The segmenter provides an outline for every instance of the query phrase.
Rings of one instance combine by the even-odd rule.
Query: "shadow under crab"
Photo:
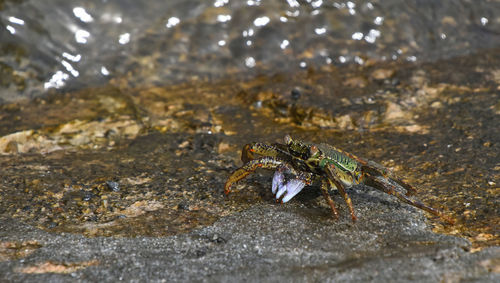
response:
[[[232,173],[225,185],[225,193],[229,194],[232,185],[252,173],[258,168],[275,170],[272,183],[272,193],[276,195],[276,200],[286,203],[301,191],[305,186],[317,181],[321,182],[321,190],[324,197],[331,209],[333,216],[338,220],[338,212],[329,192],[329,188],[338,190],[348,205],[353,223],[357,220],[351,200],[345,189],[358,184],[365,184],[394,196],[402,201],[439,217],[450,224],[454,224],[455,220],[441,211],[426,205],[418,200],[409,197],[417,191],[411,185],[401,180],[395,173],[375,162],[363,159],[327,144],[314,144],[292,139],[289,135],[285,135],[284,144],[275,143],[269,144],[256,142],[248,144],[243,147],[241,159],[245,164]]]

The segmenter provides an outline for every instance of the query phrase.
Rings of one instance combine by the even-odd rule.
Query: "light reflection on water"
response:
[[[72,81],[94,84],[136,70],[134,78],[139,83],[166,83],[187,80],[194,77],[222,77],[230,75],[288,71],[331,64],[364,64],[367,59],[380,60],[426,61],[463,55],[482,48],[499,46],[500,38],[494,30],[500,30],[500,4],[475,1],[387,1],[328,1],[318,0],[298,1],[294,0],[280,1],[181,0],[169,1],[71,1],[52,0],[42,1],[30,0],[19,3],[5,3],[0,15],[0,47],[8,52],[0,55],[0,61],[25,79],[25,88],[1,85],[0,99],[11,100],[18,96],[33,96],[48,88],[60,88]],[[23,56],[16,55],[16,48],[25,51]],[[153,73],[156,81],[150,81]]]

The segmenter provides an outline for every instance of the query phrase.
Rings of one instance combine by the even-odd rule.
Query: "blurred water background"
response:
[[[166,85],[195,80],[211,80],[220,78],[239,79],[256,75],[298,71],[309,68],[318,69],[346,64],[364,64],[382,61],[426,62],[461,56],[500,46],[500,1],[480,1],[472,0],[450,1],[418,0],[407,1],[389,0],[380,1],[278,0],[267,1],[251,0],[172,0],[168,1],[98,0],[85,1],[71,0],[1,0],[0,5],[0,103],[38,96],[51,90],[77,89],[106,83],[115,78],[126,77],[130,85]]]

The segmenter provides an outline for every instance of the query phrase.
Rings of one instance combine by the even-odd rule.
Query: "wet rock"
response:
[[[353,77],[349,78],[344,81],[344,86],[350,87],[353,88],[364,88],[367,84],[367,82],[365,78],[361,77],[357,76],[359,77]]]
[[[43,246],[37,241],[25,241],[21,242],[17,241],[0,241],[0,262],[9,260],[13,260],[26,257]]]
[[[370,78],[376,80],[385,80],[391,78],[395,73],[395,71],[391,69],[376,69],[371,73]]]

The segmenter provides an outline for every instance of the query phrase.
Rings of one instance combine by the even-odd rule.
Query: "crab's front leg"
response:
[[[382,176],[371,176],[367,174],[365,177],[365,181],[364,183],[375,188],[380,190],[388,194],[395,196],[402,201],[413,206],[421,209],[439,217],[449,223],[454,225],[455,221],[452,217],[445,214],[439,210],[426,205],[419,201],[414,199],[409,198],[406,194],[400,193],[394,185],[390,183]]]
[[[232,173],[226,182],[224,188],[225,194],[229,194],[231,186],[235,183],[239,181],[255,171],[258,168],[271,169],[275,169],[279,166],[285,163],[284,161],[278,158],[274,157],[265,156],[263,157],[251,160],[246,163],[241,167]]]
[[[285,153],[285,149],[279,147],[283,145],[276,144],[273,146],[268,144],[255,142],[253,143],[247,144],[243,147],[241,156],[241,160],[246,163],[252,160],[256,159],[255,154],[262,156],[273,157],[277,157]]]

